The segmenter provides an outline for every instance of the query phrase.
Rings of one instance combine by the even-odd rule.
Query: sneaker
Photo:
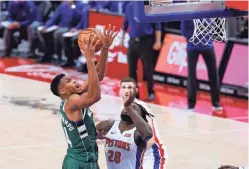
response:
[[[213,102],[212,109],[214,111],[222,111],[223,109],[223,107],[218,103],[220,102],[215,102],[214,104]]]
[[[194,111],[194,107],[190,106],[187,108],[187,112],[193,112]]]
[[[187,112],[193,112],[194,110],[193,106],[192,109],[190,106],[187,110]]]
[[[148,99],[146,100],[151,101],[153,101],[155,99],[155,95],[152,93],[150,93]]]
[[[219,106],[212,106],[212,110],[215,111],[222,111],[223,109],[223,107]]]

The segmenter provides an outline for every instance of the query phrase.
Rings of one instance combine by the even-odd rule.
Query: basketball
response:
[[[104,36],[103,35],[100,31],[94,28],[87,28],[83,30],[79,33],[78,38],[78,44],[81,50],[82,49],[83,51],[83,46],[86,40],[89,39],[90,42],[96,35],[96,39],[94,40],[98,41],[99,39],[99,41],[96,46],[95,51],[96,52],[100,51],[102,49],[103,45]],[[89,43],[88,41],[87,43]],[[88,36],[90,37],[87,37]]]

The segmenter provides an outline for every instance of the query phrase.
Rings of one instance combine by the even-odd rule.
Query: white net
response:
[[[211,0],[150,0],[150,5],[152,5],[152,8],[147,8],[146,12],[147,12],[151,14],[165,14],[169,15],[173,13],[177,14],[181,14],[185,12],[188,13],[196,13],[197,16],[199,11],[200,12],[206,11],[206,12],[223,10],[225,1],[223,0],[219,0],[215,1]],[[212,46],[214,41],[227,41],[226,28],[225,29],[226,23],[225,25],[226,19],[224,18],[204,18],[200,19],[195,19],[193,20],[194,24],[194,31],[192,36],[189,40],[189,42],[191,42],[195,45],[201,44],[204,45],[208,45]]]
[[[226,33],[225,24],[226,19],[224,18],[210,18],[208,19],[205,18],[201,19],[195,19],[193,20],[195,29],[194,30],[193,36],[189,39],[189,42],[191,42],[195,45],[201,44],[205,45],[209,45],[212,46],[214,41],[219,41],[219,42],[223,41],[227,41],[227,37]]]

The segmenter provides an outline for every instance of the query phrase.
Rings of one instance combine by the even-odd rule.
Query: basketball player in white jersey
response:
[[[147,141],[151,139],[153,135],[152,128],[148,125],[146,116],[150,116],[142,106],[138,104],[133,102],[135,98],[135,94],[130,94],[127,98],[124,103],[124,108],[121,114],[121,121],[113,121],[109,120],[101,122],[96,126],[97,131],[101,131],[105,133],[105,148],[106,160],[108,169],[138,169],[143,168],[141,164],[143,160],[144,152],[147,146]]]
[[[168,155],[163,144],[160,139],[159,136],[156,126],[153,113],[149,106],[144,102],[140,100],[136,99],[135,98],[134,102],[139,104],[149,113],[153,115],[153,117],[152,118],[148,118],[148,123],[151,127],[153,132],[153,136],[148,142],[146,150],[144,155],[143,162],[143,169],[166,169],[166,165],[168,160]],[[124,101],[129,97],[130,93],[136,93],[138,92],[138,88],[137,83],[133,78],[128,77],[121,80],[120,86],[120,90],[119,92],[122,99]]]

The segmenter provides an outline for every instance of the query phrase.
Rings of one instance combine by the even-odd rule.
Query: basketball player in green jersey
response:
[[[98,162],[98,148],[96,142],[96,130],[93,119],[93,115],[89,107],[100,100],[101,95],[100,86],[100,82],[104,77],[106,69],[108,54],[108,50],[117,34],[118,33],[114,33],[115,26],[111,30],[111,25],[109,25],[109,28],[104,30],[104,45],[101,51],[100,58],[96,66],[95,65],[93,60],[95,53],[95,47],[98,42],[95,43],[95,39],[91,40],[87,36],[84,41],[88,42],[82,46],[84,46],[82,52],[85,56],[87,61],[88,75],[88,79],[83,85],[79,85],[75,80],[70,77],[63,74],[59,74],[52,80],[51,85],[51,90],[54,95],[59,96],[62,100],[60,107],[60,113],[61,117],[62,125],[68,145],[67,153],[64,159],[63,164],[63,169],[99,169]]]

